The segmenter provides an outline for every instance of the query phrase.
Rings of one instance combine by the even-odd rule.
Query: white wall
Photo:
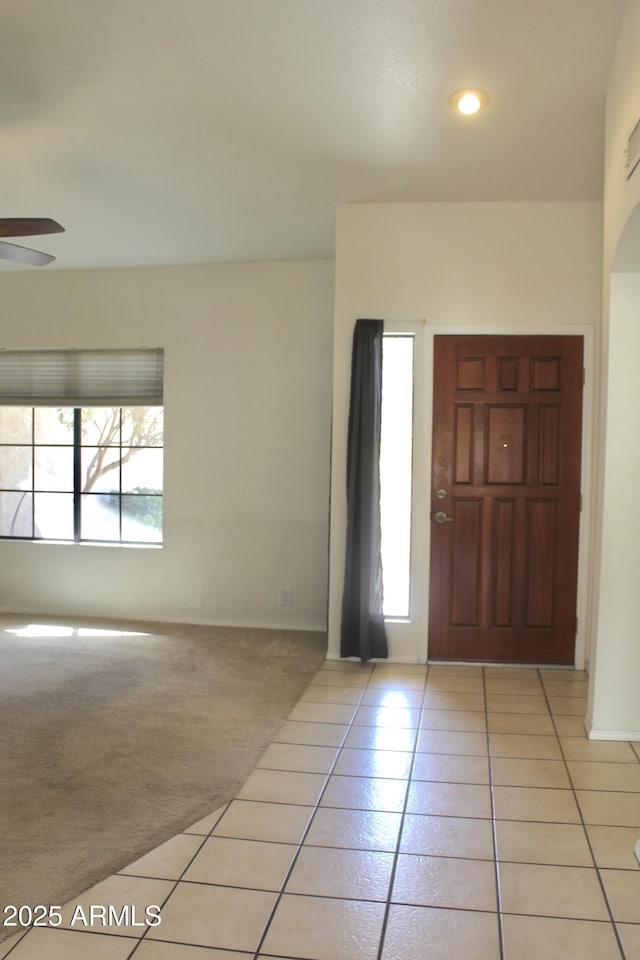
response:
[[[640,273],[612,276],[610,312],[609,377],[605,458],[605,491],[601,553],[598,626],[593,674],[589,728],[592,738],[640,739],[640,592],[638,588],[638,570],[640,562],[640,512],[637,506],[637,479],[640,475],[640,444],[637,433],[637,362],[640,355]]]
[[[2,610],[325,628],[326,610],[333,288],[333,261],[298,262],[45,272],[1,273],[2,317],[1,348],[164,346],[165,350],[165,448],[164,545],[162,549],[0,542],[0,606]],[[294,607],[279,607],[279,588],[293,588]]]
[[[402,204],[356,204],[339,207],[337,224],[332,463],[329,631],[329,656],[338,656],[341,596],[344,572],[346,439],[352,331],[357,317],[382,318],[386,320],[426,320],[426,339],[432,326],[461,329],[500,328],[506,333],[567,326],[599,327],[601,311],[602,209],[598,203],[410,203]],[[431,403],[431,368],[426,371],[425,403]],[[425,595],[428,583],[425,569],[416,588]],[[410,651],[403,647],[398,657],[410,660]],[[415,492],[425,500],[429,495],[427,489]]]
[[[625,154],[628,138],[640,117],[640,0],[627,0],[608,86],[606,116],[604,214],[604,249],[605,275],[611,272],[621,236],[632,211],[640,202],[640,167],[627,181],[625,166]],[[640,255],[635,269],[640,271]]]
[[[604,319],[602,331],[602,350],[604,375],[601,431],[605,444],[599,472],[600,564],[594,588],[594,618],[597,624],[591,678],[588,730],[593,738],[640,739],[640,600],[635,573],[640,562],[638,510],[632,498],[640,465],[640,445],[637,434],[637,371],[634,366],[640,350],[640,168],[627,180],[625,166],[625,151],[629,135],[640,117],[640,0],[628,0],[609,82],[606,125],[604,215]]]

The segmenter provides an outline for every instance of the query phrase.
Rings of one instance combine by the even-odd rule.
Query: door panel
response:
[[[572,663],[574,658],[580,488],[580,451],[582,396],[582,337],[541,336],[436,336],[434,346],[434,398],[429,658],[561,663]]]

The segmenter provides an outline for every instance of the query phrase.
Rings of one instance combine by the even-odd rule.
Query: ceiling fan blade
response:
[[[54,220],[49,218],[0,218],[0,237],[13,237],[32,236],[64,232],[64,228]]]
[[[38,266],[43,266],[55,260],[54,256],[35,250],[10,243],[0,241],[0,258],[14,262]]]

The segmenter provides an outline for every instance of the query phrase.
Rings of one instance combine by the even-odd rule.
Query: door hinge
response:
[[[578,617],[576,617],[575,620],[575,628],[574,635],[577,636],[578,630]]]
[[[582,512],[583,508],[583,495],[584,494],[580,493],[579,498],[579,511]]]
[[[582,375],[582,385],[584,386],[586,383],[586,371],[584,367],[583,366]]]

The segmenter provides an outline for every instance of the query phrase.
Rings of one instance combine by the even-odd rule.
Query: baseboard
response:
[[[397,663],[404,664],[419,665],[419,662],[415,658],[407,657],[397,657],[381,658],[372,658],[368,663]],[[328,652],[326,656],[327,660],[351,662],[361,662],[359,657],[353,657],[343,658],[338,653],[332,652]]]
[[[69,618],[100,620],[115,622],[120,621],[130,621],[156,623],[181,624],[198,626],[225,627],[231,628],[313,632],[326,633],[326,625],[321,625],[317,623],[248,621],[148,615],[141,613],[135,615],[123,613],[119,615],[94,613],[74,611],[70,612],[56,612],[37,610],[18,610],[6,608],[0,605],[0,615],[5,616],[48,618],[64,619]]]
[[[623,731],[601,730],[593,729],[588,732],[588,738],[591,740],[618,741],[625,741],[640,742],[640,731]]]
[[[150,622],[181,623],[198,626],[226,627],[233,628],[313,632],[326,633],[326,626],[301,622],[286,622],[244,621],[229,620],[189,618],[143,617]]]

